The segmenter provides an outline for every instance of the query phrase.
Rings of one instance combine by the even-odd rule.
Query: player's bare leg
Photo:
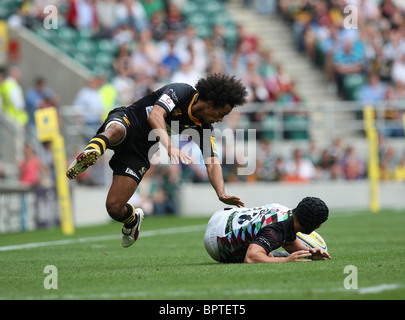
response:
[[[122,247],[126,248],[132,245],[137,240],[144,215],[143,210],[139,208],[134,208],[128,201],[134,193],[138,185],[136,181],[131,178],[124,176],[114,175],[112,184],[108,193],[106,203],[107,210],[112,219],[124,223],[122,230]]]
[[[99,158],[103,155],[106,149],[111,145],[115,145],[124,139],[126,133],[125,128],[121,125],[115,123],[111,123],[104,132],[98,134],[91,139],[87,145],[84,151],[80,153],[70,165],[66,172],[66,176],[70,179],[75,179],[90,166],[95,164]]]

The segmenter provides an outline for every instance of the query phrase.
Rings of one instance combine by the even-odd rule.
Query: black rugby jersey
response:
[[[215,139],[213,135],[213,126],[201,120],[194,117],[191,113],[191,108],[198,98],[198,91],[188,84],[182,83],[173,83],[165,86],[142,98],[126,108],[130,123],[134,123],[132,127],[142,139],[148,139],[150,133],[152,129],[147,119],[154,105],[158,105],[165,109],[167,113],[165,120],[169,134],[182,133],[189,135],[195,143],[199,146],[203,153],[204,157],[216,157],[217,153],[215,149]]]
[[[270,224],[264,227],[257,233],[256,238],[251,242],[258,245],[264,248],[267,254],[276,249],[282,246],[283,242],[293,242],[296,238],[296,234],[294,230],[294,219],[292,215],[289,215],[288,219],[272,224]]]

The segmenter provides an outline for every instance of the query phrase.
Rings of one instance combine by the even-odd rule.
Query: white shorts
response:
[[[223,234],[224,227],[223,222],[227,220],[229,215],[223,210],[219,210],[212,216],[208,223],[204,239],[204,244],[207,251],[210,256],[216,261],[220,262],[220,252],[218,246],[217,238]]]

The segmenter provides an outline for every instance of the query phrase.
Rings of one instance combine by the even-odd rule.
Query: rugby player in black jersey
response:
[[[144,214],[142,209],[133,207],[128,201],[136,190],[143,176],[150,166],[150,158],[157,149],[157,140],[165,147],[173,164],[179,163],[190,164],[191,160],[187,153],[174,146],[166,127],[176,127],[182,133],[188,133],[199,146],[202,152],[209,180],[215,191],[219,200],[226,204],[239,207],[245,205],[239,198],[225,193],[222,169],[214,148],[215,142],[212,135],[213,123],[220,122],[236,107],[246,103],[247,92],[245,87],[234,77],[221,74],[210,74],[203,78],[199,79],[194,88],[188,84],[176,83],[169,84],[144,97],[127,107],[120,107],[112,110],[96,134],[89,142],[84,151],[79,154],[69,167],[66,174],[69,179],[74,179],[97,161],[107,148],[114,150],[114,154],[109,164],[113,171],[113,180],[107,196],[106,205],[107,211],[112,219],[124,223],[122,230],[122,247],[130,247],[137,239]]]

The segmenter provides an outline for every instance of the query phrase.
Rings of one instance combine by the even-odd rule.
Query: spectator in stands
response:
[[[399,82],[404,85],[405,85],[405,50],[401,56],[401,58],[395,61],[392,68],[392,80],[395,82]]]
[[[274,77],[276,73],[276,64],[273,60],[273,55],[271,50],[270,49],[266,49],[260,52],[259,51],[260,58],[259,63],[259,67],[258,65],[260,75],[262,76],[264,81],[267,79]]]
[[[383,17],[390,19],[394,13],[397,9],[393,1],[391,0],[382,0],[381,4],[380,5],[380,9]]]
[[[169,50],[167,54],[165,55],[161,61],[161,63],[164,67],[168,69],[170,73],[170,75],[172,75],[180,69],[182,62],[180,58],[175,49],[175,43],[176,42],[173,41],[169,42]]]
[[[30,13],[23,9],[25,8],[24,7],[22,3],[17,9],[17,12],[16,12],[10,16],[7,20],[7,24],[10,29],[16,29],[20,28],[24,26],[28,26],[30,23],[29,14]]]
[[[102,100],[99,94],[99,89],[101,84],[101,80],[98,76],[94,76],[88,80],[87,85],[81,89],[79,91],[73,102],[74,109],[80,117],[82,123],[86,125],[85,141],[87,141],[91,138],[90,134],[97,130],[101,124],[102,118],[104,114],[104,108]]]
[[[404,129],[402,116],[403,112],[397,107],[397,101],[403,100],[405,96],[398,96],[396,91],[392,86],[388,86],[386,92],[384,107],[384,114],[380,115],[377,116],[384,119],[384,128],[383,133],[385,137],[404,137]]]
[[[307,182],[315,178],[316,171],[314,166],[312,162],[308,159],[304,157],[300,149],[297,148],[293,150],[292,157],[285,162],[285,174],[284,181],[291,182]]]
[[[246,69],[241,79],[243,84],[245,85],[247,89],[249,94],[248,98],[248,102],[265,102],[268,100],[269,96],[263,77],[259,73],[258,66],[257,57],[249,57],[248,60]]]
[[[332,23],[329,27],[329,32],[324,38],[319,41],[319,44],[321,52],[322,57],[316,57],[318,60],[323,59],[324,61],[323,66],[326,74],[329,81],[329,85],[333,85],[335,82],[335,75],[334,71],[333,58],[335,53],[341,45],[341,29],[337,23]]]
[[[289,106],[288,111],[289,114],[294,113],[298,115],[305,116],[306,116],[306,111],[300,109],[299,107],[299,103],[301,103],[302,99],[300,95],[297,90],[296,82],[292,80],[289,85],[287,85],[280,87],[280,91],[278,94],[277,98],[277,102],[281,104],[281,105],[285,105]]]
[[[116,88],[115,85],[110,82],[106,74],[102,72],[101,72],[98,77],[100,82],[98,92],[102,102],[104,110],[103,109],[102,121],[107,118],[109,112],[113,109],[119,106],[118,101],[118,93]]]
[[[180,83],[187,83],[193,86],[197,83],[198,79],[202,77],[204,73],[201,73],[197,70],[196,70],[192,61],[191,59],[190,61],[182,63],[179,70],[176,71],[171,78],[170,82],[175,83],[175,82]]]
[[[39,184],[40,176],[41,162],[40,158],[36,154],[31,144],[25,144],[24,151],[24,160],[19,164],[20,172],[20,182],[25,186],[29,187],[33,187]]]
[[[155,41],[161,41],[164,37],[165,35],[168,31],[168,25],[166,19],[166,15],[164,11],[156,11],[150,18],[150,29],[152,33],[152,36]]]
[[[112,84],[114,85],[117,92],[118,105],[129,105],[133,103],[136,99],[136,84],[135,80],[131,76],[131,70],[130,66],[129,55],[120,55],[115,61],[114,68],[115,66],[116,73],[112,80]]]
[[[238,46],[241,53],[247,57],[251,55],[256,55],[258,51],[259,42],[257,37],[255,35],[249,34],[246,32],[245,28],[242,24],[238,24],[237,26],[238,34]]]
[[[183,52],[184,57],[182,58],[182,62],[192,60],[193,65],[196,70],[201,73],[205,72],[208,64],[207,59],[208,53],[206,49],[206,45],[204,41],[199,37],[197,35],[195,26],[188,25],[184,33],[180,35],[176,43],[177,48],[178,46],[178,51]]]
[[[89,29],[96,30],[98,27],[98,23],[96,7],[94,1],[95,0],[74,0],[69,2],[68,10],[66,15],[66,19],[69,25],[74,28],[79,29]]]
[[[387,58],[383,49],[383,45],[377,45],[375,48],[375,56],[371,59],[369,68],[369,72],[372,72],[378,74],[381,80],[387,82],[391,81],[392,67],[393,61]]]
[[[184,32],[187,26],[187,24],[186,20],[181,11],[178,4],[174,1],[169,1],[167,5],[167,18],[168,30],[173,30],[176,34],[180,34]]]
[[[338,93],[343,96],[344,94],[344,80],[346,76],[361,73],[364,71],[364,52],[363,47],[361,42],[357,41],[353,42],[350,40],[345,40],[343,47],[338,49],[335,53],[333,58],[335,77],[337,85]]]
[[[361,87],[358,93],[357,100],[363,103],[364,105],[369,104],[373,105],[379,102],[384,100],[386,96],[386,84],[381,81],[379,76],[373,72],[368,75],[368,82]]]
[[[28,123],[31,128],[35,128],[35,121],[34,114],[36,110],[46,107],[51,106],[57,107],[59,103],[59,98],[51,88],[47,86],[46,78],[41,77],[37,77],[34,81],[34,85],[26,91],[25,95],[25,99],[26,107],[28,114],[29,118]]]
[[[272,77],[267,78],[266,81],[266,86],[269,92],[271,101],[276,101],[280,93],[286,91],[288,87],[290,87],[292,82],[291,78],[285,71],[282,65],[278,64],[276,68],[276,74]]]
[[[332,146],[329,148],[328,149],[332,157],[339,163],[343,157],[345,152],[345,147],[344,140],[341,138],[338,138],[334,139]]]
[[[377,2],[373,1],[361,0],[352,0],[348,1],[345,1],[352,5],[356,6],[359,14],[358,20],[358,25],[362,26],[368,22],[371,21],[376,21],[380,16],[380,14]]]
[[[139,33],[145,30],[149,27],[149,22],[144,8],[140,1],[136,0],[118,0],[113,13],[115,17],[116,23],[116,27],[124,24],[126,25],[128,24],[135,28],[136,32]]]
[[[111,13],[115,11],[116,1],[114,0],[99,0],[95,2],[95,6],[98,24],[99,25],[98,36],[101,38],[111,38],[112,36],[115,25],[114,15]]]
[[[215,50],[219,50],[224,53],[227,51],[228,47],[225,37],[225,26],[222,24],[215,24],[212,31],[212,36],[210,37],[211,43]]]
[[[235,77],[241,78],[243,75],[245,71],[247,63],[247,58],[245,54],[243,52],[241,47],[241,43],[239,43],[233,51],[228,55],[227,54],[225,72],[226,73],[236,76]]]
[[[161,58],[157,47],[153,41],[149,30],[145,30],[140,33],[139,41],[133,51],[131,55],[131,65],[134,78],[135,77],[136,81],[141,82],[155,77],[157,73],[157,67],[161,60]]]
[[[94,0],[76,0],[77,11],[77,15],[76,26],[79,29],[89,29],[94,30],[98,29],[98,24],[97,13]]]
[[[23,90],[20,84],[21,74],[20,70],[17,66],[13,66],[9,68],[8,74],[0,84],[0,93],[2,100],[2,108],[5,113],[9,119],[13,121],[17,124],[23,126],[27,125],[28,119],[28,114],[26,108]]]
[[[133,43],[133,42],[136,38],[137,34],[136,30],[129,24],[121,24],[120,26],[116,27],[113,31],[111,41],[112,39],[112,42],[119,46],[127,46]]]
[[[395,61],[401,58],[403,53],[405,52],[405,42],[403,38],[403,36],[401,32],[398,28],[392,28],[388,31],[388,35],[386,38],[384,42],[383,47],[384,54],[387,59],[391,61]]]
[[[304,35],[304,40],[305,50],[312,60],[315,60],[316,50],[316,43],[321,39],[325,37],[328,33],[330,25],[333,23],[330,11],[328,9],[328,5],[325,0],[321,0],[315,2],[312,14],[311,22],[306,29]]]
[[[278,156],[275,163],[274,176],[274,181],[283,181],[285,176],[286,176],[285,162],[283,157],[282,156]]]
[[[392,100],[405,100],[405,84],[404,84],[401,82],[397,82],[393,84],[393,90],[394,88],[393,96]]]
[[[403,155],[396,167],[395,170],[394,175],[396,180],[399,181],[405,181],[405,155]]]
[[[316,166],[316,178],[322,180],[335,180],[339,178],[340,174],[340,168],[338,163],[335,158],[331,155],[330,151],[327,148],[323,150],[319,159],[316,163],[315,168]]]
[[[265,139],[261,141],[257,149],[257,153],[256,160],[257,158],[256,170],[257,176],[259,180],[264,181],[274,181],[278,180],[279,176],[277,169],[276,162],[279,157],[273,149],[272,145],[270,140]]]
[[[383,154],[379,162],[380,164],[380,179],[383,180],[390,180],[394,179],[395,175],[395,171],[397,163],[397,161],[394,148],[389,146]]]
[[[364,162],[358,154],[354,146],[350,146],[346,148],[345,153],[342,159],[341,166],[343,175],[346,180],[352,180],[361,179],[365,177],[366,171],[366,167]]]
[[[131,71],[131,62],[130,49],[128,48],[128,44],[124,43],[119,46],[113,62],[113,66],[115,73],[119,74],[124,73],[130,75]]]
[[[180,182],[181,174],[181,165],[170,165],[165,167],[161,166],[157,167],[158,170],[161,171],[156,177],[160,177],[158,186],[154,196],[154,214],[175,214],[179,212],[178,198],[178,194],[181,181]]]

